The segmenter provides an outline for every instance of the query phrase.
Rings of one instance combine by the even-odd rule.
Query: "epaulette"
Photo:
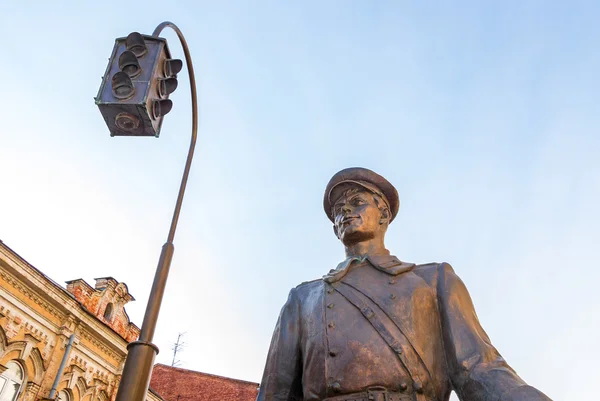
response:
[[[436,268],[442,263],[435,262],[432,262],[423,264],[418,264],[415,266],[415,270],[425,270],[429,268]]]
[[[414,272],[426,281],[430,285],[435,285],[437,278],[441,271],[441,267],[448,264],[442,263],[433,262],[431,263],[422,264],[415,266]]]

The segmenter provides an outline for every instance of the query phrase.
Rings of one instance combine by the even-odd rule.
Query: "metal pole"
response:
[[[49,395],[49,399],[54,399],[57,391],[57,388],[59,384],[71,350],[75,337],[74,333],[70,335],[68,343],[65,349],[65,351],[58,370],[51,390]]]
[[[175,207],[167,240],[162,249],[145,313],[140,335],[138,340],[127,345],[128,353],[115,401],[145,401],[155,357],[159,351],[157,346],[152,343],[158,317],[174,250],[173,241],[191,165],[197,136],[198,122],[196,83],[191,57],[187,43],[182,33],[176,25],[170,22],[162,22],[154,31],[152,35],[157,37],[165,27],[170,27],[175,31],[181,43],[185,56],[190,81],[192,108],[192,137]]]

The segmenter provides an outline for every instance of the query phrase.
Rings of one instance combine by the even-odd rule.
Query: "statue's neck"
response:
[[[345,251],[346,257],[360,257],[365,256],[384,255],[388,255],[389,251],[385,247],[384,243],[383,238],[372,238],[374,239],[367,240],[352,244],[345,245]]]

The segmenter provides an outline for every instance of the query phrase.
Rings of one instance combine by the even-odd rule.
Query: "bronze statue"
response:
[[[398,212],[399,200],[397,191],[386,179],[365,168],[349,168],[336,173],[327,185],[324,198],[325,212],[334,225],[334,232],[345,247],[346,259],[321,279],[304,283],[291,290],[275,328],[257,401],[447,401],[453,389],[462,401],[550,401],[547,396],[525,383],[505,361],[493,346],[478,320],[468,290],[449,264],[439,263],[417,265],[400,261],[384,247],[384,234]]]

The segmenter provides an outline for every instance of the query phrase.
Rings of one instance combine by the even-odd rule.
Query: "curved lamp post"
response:
[[[170,22],[163,22],[156,28],[151,36],[142,35],[134,32],[127,37],[117,39],[98,95],[95,99],[108,126],[112,136],[154,136],[158,137],[164,115],[170,111],[172,103],[167,96],[177,88],[176,74],[181,70],[182,64],[180,60],[171,59],[166,40],[158,36],[165,27],[173,28],[179,38],[184,51],[191,89],[192,113],[192,133],[190,145],[167,240],[162,249],[145,313],[139,339],[127,345],[128,353],[115,401],[145,401],[155,357],[159,348],[152,342],[174,250],[173,242],[193,156],[197,136],[198,122],[196,83],[189,49],[182,33],[176,25]]]

